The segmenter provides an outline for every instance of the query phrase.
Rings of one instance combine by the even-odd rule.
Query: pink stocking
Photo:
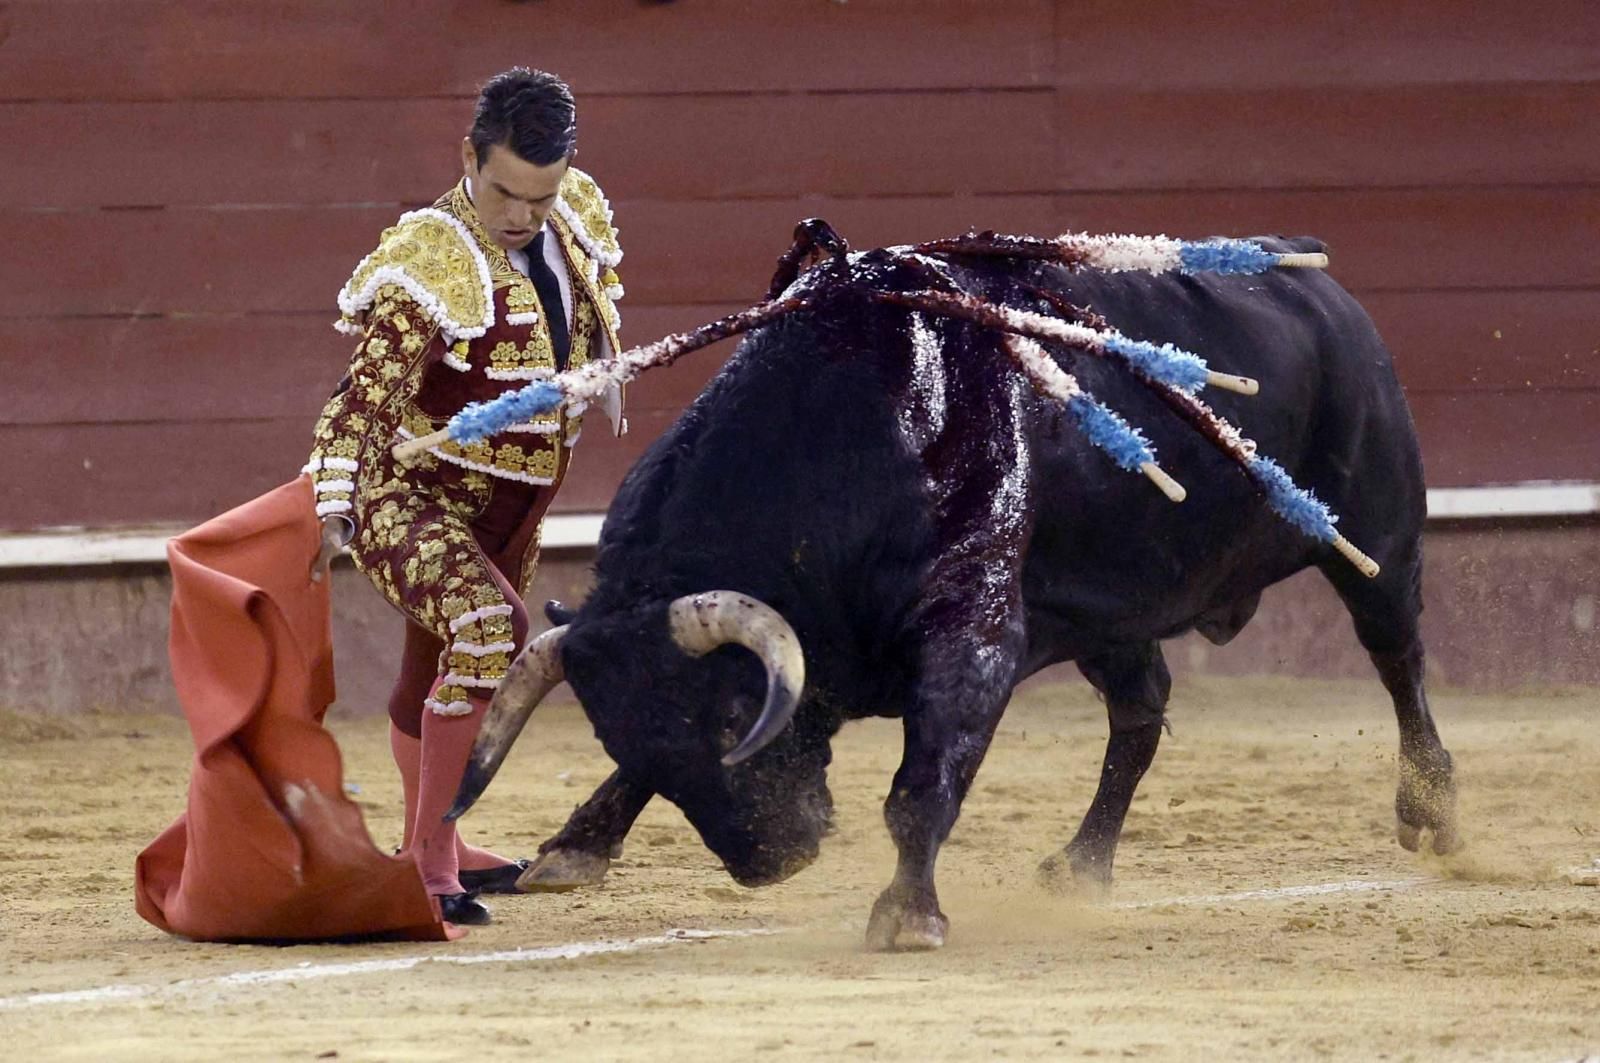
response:
[[[473,696],[469,699],[473,710],[465,715],[447,716],[426,708],[423,714],[418,799],[413,835],[415,856],[429,892],[436,895],[462,892],[458,877],[460,867],[456,824],[443,821],[443,816],[453,802],[488,704],[487,698]]]
[[[397,727],[391,726],[391,749],[402,780],[405,808],[404,834],[402,848],[410,849],[415,828],[421,760],[421,740],[407,735]],[[513,862],[493,852],[468,844],[461,838],[458,829],[456,846],[459,870],[486,870],[503,866]]]

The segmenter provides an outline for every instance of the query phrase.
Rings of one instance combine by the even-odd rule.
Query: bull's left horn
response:
[[[770,744],[789,724],[797,709],[804,682],[804,659],[800,644],[792,628],[775,609],[747,595],[726,590],[705,592],[676,599],[669,608],[669,625],[674,640],[685,652],[698,657],[728,643],[741,645],[760,656],[767,671],[767,693],[760,716],[746,737],[721,759],[724,765],[735,766]]]
[[[539,704],[565,678],[559,655],[560,644],[568,629],[563,625],[546,631],[530,642],[513,663],[493,696],[474,744],[453,805],[444,817],[451,822],[466,812],[482,794],[500,767],[514,742]]]

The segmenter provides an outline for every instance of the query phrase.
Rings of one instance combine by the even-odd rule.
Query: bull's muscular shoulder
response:
[[[621,261],[622,255],[617,230],[613,224],[613,212],[601,188],[590,175],[575,167],[570,167],[562,182],[555,208],[561,215],[586,253],[604,269],[612,269]]]
[[[461,220],[446,212],[432,207],[403,214],[396,224],[384,231],[375,250],[363,259],[338,295],[341,331],[359,331],[362,317],[370,310],[380,289],[392,285],[404,290],[427,317],[440,327],[447,339],[481,337],[494,322],[493,288],[487,259]]]

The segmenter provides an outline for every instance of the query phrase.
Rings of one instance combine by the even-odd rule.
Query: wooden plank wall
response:
[[[0,6],[0,224],[11,252],[0,259],[0,447],[7,456],[1,528],[200,520],[294,475],[322,398],[342,371],[347,343],[329,329],[335,292],[384,224],[449,186],[476,83],[516,61],[560,71],[580,94],[580,161],[610,192],[625,244],[625,338],[637,343],[756,299],[796,219],[824,215],[859,247],[988,227],[1021,231],[1125,230],[1184,234],[1314,233],[1330,242],[1336,275],[1361,295],[1394,348],[1422,434],[1434,486],[1600,476],[1600,6],[1588,0],[1509,5],[1359,0],[1309,6],[1260,0],[1202,7],[1168,0],[689,0],[663,4],[584,0],[346,3],[341,0],[18,0]],[[633,391],[632,436],[618,443],[590,433],[559,508],[601,510],[623,470],[715,369],[726,348],[645,380]]]

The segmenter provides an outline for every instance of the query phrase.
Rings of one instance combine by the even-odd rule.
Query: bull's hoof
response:
[[[894,897],[892,889],[880,896],[873,908],[866,934],[866,946],[871,951],[926,951],[943,947],[950,923],[933,901],[930,905],[913,905]]]
[[[1400,782],[1396,799],[1396,839],[1403,849],[1415,852],[1422,848],[1426,833],[1431,834],[1431,849],[1436,855],[1447,855],[1460,849],[1463,843],[1457,827],[1456,812],[1456,792],[1448,760],[1442,768],[1430,769],[1420,767],[1402,759]]]
[[[1408,852],[1417,852],[1421,849],[1422,835],[1422,827],[1408,824],[1401,820],[1397,820],[1396,829],[1396,838],[1399,845]]]
[[[1074,897],[1087,901],[1102,901],[1110,896],[1112,879],[1110,861],[1095,860],[1074,852],[1069,848],[1042,861],[1037,870],[1037,880],[1042,888],[1059,896]]]
[[[596,885],[603,880],[610,866],[610,860],[605,856],[573,850],[551,849],[540,855],[534,862],[517,880],[517,888],[523,892],[563,892],[584,886]]]

